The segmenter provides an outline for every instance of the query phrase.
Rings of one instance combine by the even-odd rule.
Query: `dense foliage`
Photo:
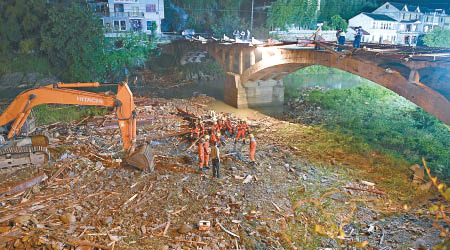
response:
[[[450,155],[448,151],[450,147],[450,132],[446,125],[410,102],[392,92],[377,85],[362,85],[358,87],[344,90],[314,91],[308,97],[309,102],[319,105],[327,110],[332,111],[333,117],[326,126],[331,129],[335,129],[344,134],[374,147],[381,151],[402,157],[412,163],[421,163],[421,156],[425,158],[432,170],[439,174],[443,178],[450,178],[450,171],[448,167],[450,162]]]
[[[345,146],[351,151],[362,153],[368,152],[372,149],[382,152],[402,161],[406,161],[410,164],[420,164],[422,156],[427,161],[431,169],[443,179],[450,181],[450,127],[409,101],[393,92],[367,80],[343,71],[319,66],[313,66],[295,72],[293,78],[298,80],[285,81],[287,98],[302,98],[308,103],[321,108],[316,118],[330,131],[345,136],[351,143]],[[342,81],[349,82],[362,82],[360,86],[344,89],[335,89],[326,91],[315,90],[307,94],[296,91],[305,86],[302,75],[310,78],[312,73],[319,80],[321,76],[342,75]],[[321,86],[321,81],[317,80],[315,84]],[[316,124],[315,119],[312,123]]]
[[[450,30],[439,27],[435,27],[432,31],[427,33],[423,38],[423,41],[426,46],[433,47],[443,47],[450,48]]]
[[[39,32],[41,24],[46,18],[45,12],[46,6],[46,0],[36,0],[32,1],[24,0],[2,0],[0,3],[0,53],[4,53],[11,50],[16,51],[20,51],[26,53],[31,52],[38,49],[40,45],[40,37]]]
[[[103,63],[105,67],[105,71],[108,76],[108,78],[113,79],[117,77],[121,77],[124,73],[125,69],[129,69],[135,66],[143,66],[148,58],[155,52],[156,44],[153,37],[150,37],[143,33],[127,32],[116,38],[111,38],[106,40],[107,45],[103,46],[107,48],[103,56]]]
[[[206,33],[213,34],[217,36],[221,36],[225,34],[231,37],[233,30],[241,29],[247,29],[249,25],[241,17],[242,13],[241,6],[244,1],[240,0],[209,1],[195,0],[173,0],[171,1],[165,0],[165,11],[175,14],[174,18],[170,17],[170,26],[180,29],[192,29],[199,33]],[[186,24],[181,25],[181,22],[184,22],[181,12],[187,16]]]
[[[330,21],[326,21],[325,20],[323,29],[326,30],[334,30],[341,29],[345,31],[346,33],[348,26],[348,25],[345,19],[338,15],[336,15],[330,18],[332,19]]]
[[[73,4],[70,8],[59,8],[53,7],[48,12],[48,21],[42,26],[41,33],[42,40],[41,49],[49,59],[53,66],[63,73],[63,78],[69,81],[84,81],[99,80],[98,76],[102,74],[104,67],[102,62],[103,58],[102,52],[103,38],[102,26],[98,19],[89,11]]]
[[[380,3],[378,3],[374,0],[321,0],[321,4],[320,11],[319,21],[325,21],[330,20],[332,16],[338,15],[347,20],[353,17],[362,12],[370,12],[374,9],[379,6]]]
[[[316,19],[317,21],[319,0],[278,0],[272,4],[271,8],[268,14],[267,25],[276,28],[286,29],[288,25],[293,25],[297,27],[312,28],[315,26]]]

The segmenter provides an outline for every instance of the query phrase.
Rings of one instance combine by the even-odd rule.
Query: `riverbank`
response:
[[[361,247],[395,249],[406,247],[432,246],[441,242],[440,230],[431,226],[433,222],[430,218],[437,213],[426,209],[441,199],[427,200],[427,192],[415,196],[414,203],[397,194],[402,191],[385,189],[382,182],[366,174],[366,170],[348,159],[364,162],[365,158],[352,156],[336,151],[334,163],[329,160],[328,152],[320,143],[328,134],[313,127],[280,120],[255,111],[235,112],[228,106],[227,111],[236,121],[238,116],[248,116],[250,127],[257,140],[256,167],[250,165],[248,159],[248,144],[237,143],[238,154],[234,154],[234,138],[226,138],[222,151],[221,179],[214,179],[209,172],[197,173],[196,149],[181,136],[164,136],[188,130],[188,122],[177,116],[177,106],[208,119],[213,107],[219,113],[223,107],[206,96],[189,99],[140,99],[137,116],[151,120],[138,128],[138,141],[148,138],[158,138],[150,141],[155,154],[155,173],[143,173],[120,167],[115,159],[121,155],[120,137],[114,123],[104,122],[115,116],[98,117],[40,127],[42,131],[50,131],[53,162],[39,169],[26,169],[2,175],[2,186],[43,172],[51,179],[33,187],[29,192],[6,198],[0,218],[12,218],[13,224],[0,222],[2,228],[17,233],[7,241],[18,248],[50,246],[60,247],[87,244],[118,249],[178,249],[184,247],[203,249],[252,249],[304,249]],[[212,226],[208,232],[200,231],[197,226],[200,220],[209,221]],[[400,174],[402,183],[408,185],[409,178],[394,167],[391,174]],[[17,209],[33,209],[28,216],[16,216]],[[374,172],[374,162],[365,162]],[[38,206],[50,206],[46,210]]]

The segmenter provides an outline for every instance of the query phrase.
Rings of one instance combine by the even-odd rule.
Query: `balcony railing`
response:
[[[144,12],[108,12],[96,12],[96,16],[97,15],[105,17],[133,17],[142,18],[146,15],[145,14]]]

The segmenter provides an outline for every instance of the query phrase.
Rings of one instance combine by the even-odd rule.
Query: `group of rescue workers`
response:
[[[211,158],[213,175],[215,177],[220,178],[220,165],[221,161],[220,150],[220,145],[224,146],[226,142],[225,135],[229,138],[234,138],[234,153],[236,153],[236,145],[241,138],[244,144],[246,144],[245,136],[248,134],[250,138],[249,149],[249,153],[250,163],[252,166],[256,165],[255,161],[256,141],[254,137],[251,133],[246,119],[242,119],[237,122],[232,121],[229,117],[227,118],[223,117],[213,121],[212,125],[206,127],[204,123],[200,118],[191,123],[191,132],[190,137],[193,142],[198,144],[199,171],[203,172],[210,168],[209,165],[209,161]]]

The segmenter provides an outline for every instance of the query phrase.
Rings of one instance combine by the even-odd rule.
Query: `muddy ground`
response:
[[[269,249],[355,249],[363,247],[371,249],[427,249],[443,241],[438,228],[434,227],[428,208],[437,198],[425,199],[408,208],[402,207],[400,201],[393,201],[387,192],[368,180],[361,180],[351,166],[313,159],[289,144],[289,136],[284,137],[276,132],[291,127],[291,123],[261,115],[248,121],[257,141],[257,166],[250,166],[248,156],[248,144],[238,143],[235,154],[233,139],[228,137],[221,148],[223,159],[220,179],[212,177],[211,172],[197,172],[196,148],[183,136],[168,136],[188,131],[188,122],[178,115],[175,106],[209,118],[208,97],[199,97],[194,99],[138,99],[138,141],[149,140],[155,154],[155,172],[148,173],[120,166],[121,140],[114,116],[98,117],[73,122],[69,124],[59,123],[39,128],[51,138],[52,160],[44,167],[3,170],[0,178],[1,190],[34,176],[45,174],[46,180],[17,194],[2,193],[0,197],[0,249]],[[201,220],[210,222],[210,230],[200,231],[198,227]]]

